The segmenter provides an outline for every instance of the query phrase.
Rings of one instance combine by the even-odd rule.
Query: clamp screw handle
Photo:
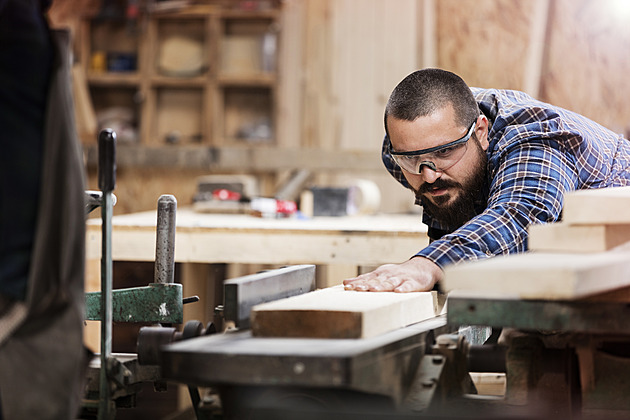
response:
[[[116,133],[110,129],[104,129],[99,133],[98,140],[98,185],[100,190],[104,192],[110,192],[115,189],[116,181]]]

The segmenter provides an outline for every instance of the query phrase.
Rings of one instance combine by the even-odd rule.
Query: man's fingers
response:
[[[402,283],[401,280],[395,277],[390,277],[380,280],[374,281],[370,283],[369,291],[378,292],[385,292],[392,291]]]
[[[402,283],[400,279],[395,277],[377,276],[371,276],[360,280],[356,279],[350,282],[344,282],[344,289],[349,290],[364,291],[381,292],[392,291]]]
[[[379,267],[374,271],[360,275],[354,278],[346,279],[342,282],[346,290],[367,291],[380,292],[391,291],[403,293],[412,292],[419,292],[431,290],[433,286],[441,277],[441,269],[433,263],[423,258],[414,258],[406,262],[398,265],[392,264],[387,264]]]
[[[374,271],[372,272],[365,273],[356,277],[343,280],[343,285],[346,290],[363,290],[361,291],[369,290],[369,283],[379,278],[379,274]]]
[[[424,289],[423,288],[420,284],[420,283],[414,280],[408,280],[403,282],[393,289],[394,292],[404,293],[421,291]]]

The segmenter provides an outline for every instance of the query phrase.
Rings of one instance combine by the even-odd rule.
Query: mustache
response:
[[[418,193],[427,193],[434,189],[446,188],[455,187],[460,187],[460,184],[456,182],[448,180],[444,180],[439,177],[435,182],[431,183],[425,183],[418,188]]]

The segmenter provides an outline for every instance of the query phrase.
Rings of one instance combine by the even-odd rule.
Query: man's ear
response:
[[[488,134],[489,130],[489,123],[487,117],[482,114],[478,117],[477,124],[475,131],[475,135],[480,145],[485,152],[489,146]]]

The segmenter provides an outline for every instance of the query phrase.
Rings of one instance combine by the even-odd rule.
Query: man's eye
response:
[[[447,156],[454,151],[456,147],[448,147],[441,149],[434,152],[437,155],[441,157]]]

